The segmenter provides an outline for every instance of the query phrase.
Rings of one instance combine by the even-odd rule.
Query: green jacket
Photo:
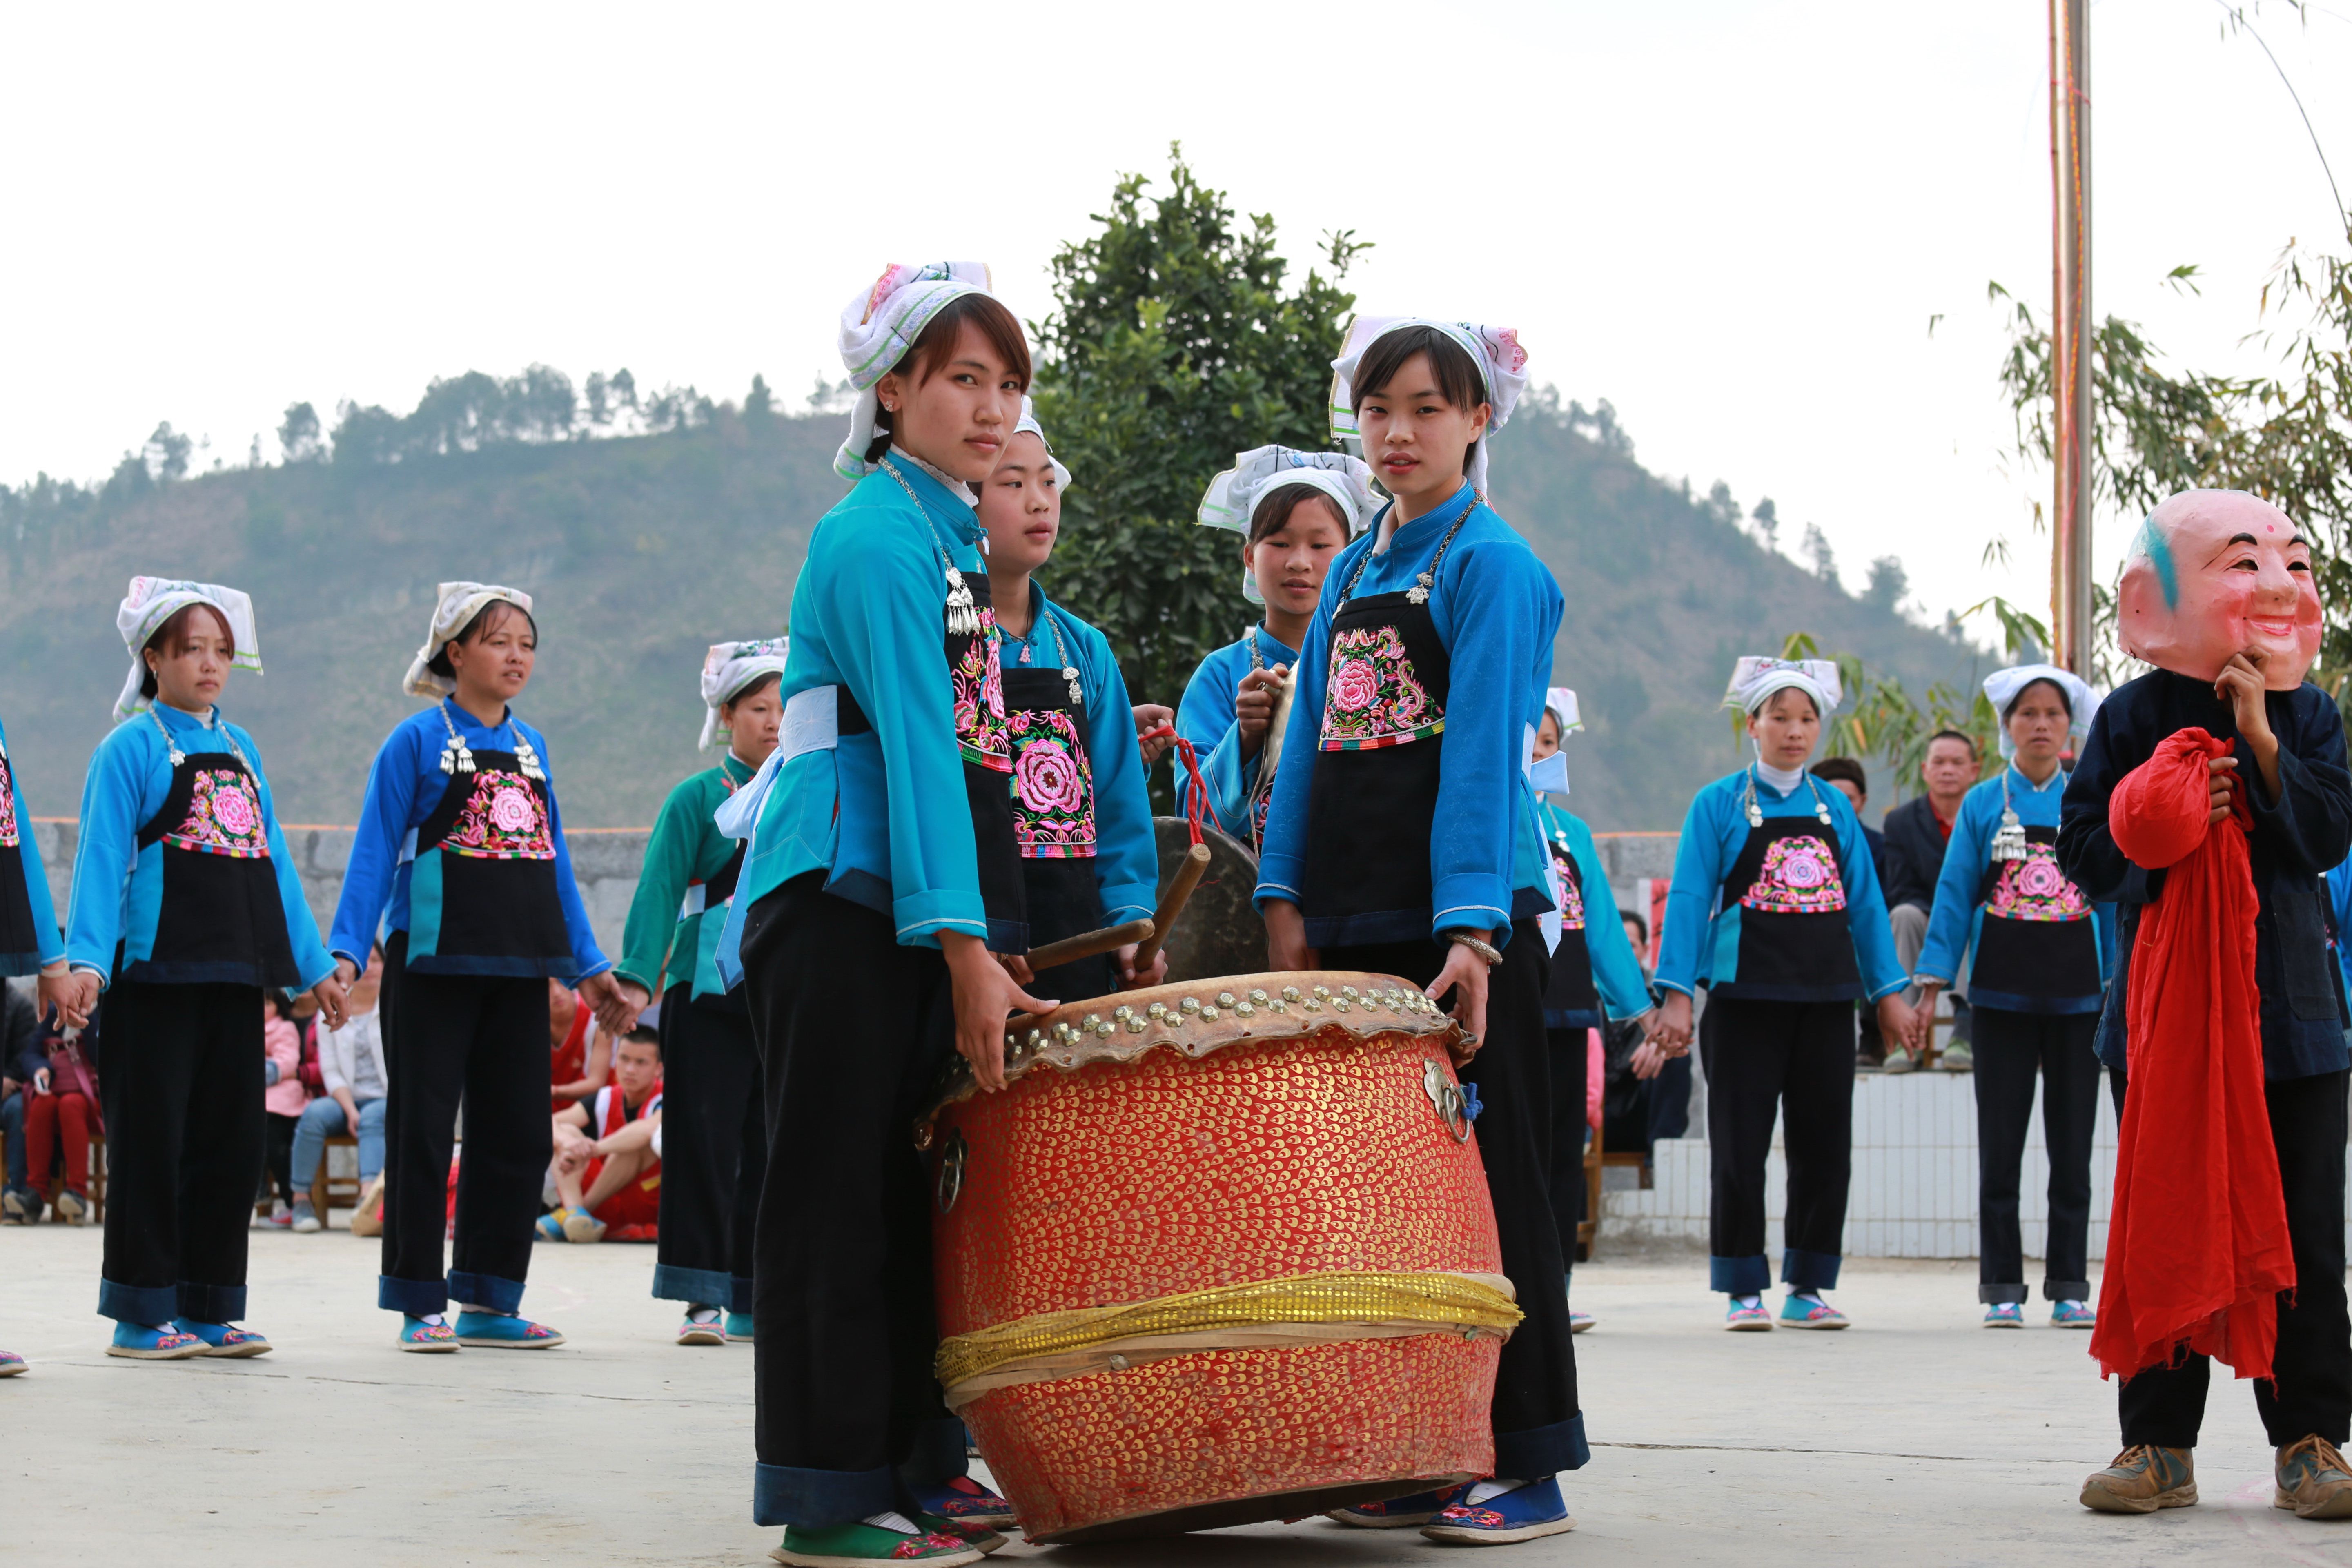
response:
[[[720,835],[712,819],[717,807],[755,772],[730,752],[719,766],[688,777],[674,788],[661,808],[648,843],[640,879],[625,921],[622,957],[614,973],[659,996],[663,986],[692,982],[694,997],[724,993],[704,936],[704,887],[725,869],[740,850],[739,842]],[[716,921],[709,927],[713,943],[719,929]]]

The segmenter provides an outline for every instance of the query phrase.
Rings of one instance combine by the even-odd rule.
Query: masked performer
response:
[[[1668,1050],[1688,1046],[1695,987],[1709,987],[1699,1042],[1709,1093],[1711,1289],[1728,1296],[1727,1329],[1770,1330],[1775,1321],[1760,1300],[1771,1279],[1766,1250],[1765,1175],[1776,1117],[1781,1118],[1788,1181],[1782,1327],[1843,1329],[1849,1320],[1821,1295],[1837,1283],[1850,1176],[1855,999],[1874,999],[1883,1030],[1901,1039],[1911,1026],[1885,907],[1862,826],[1842,792],[1814,780],[1803,770],[1842,689],[1834,663],[1747,658],[1738,661],[1725,704],[1744,713],[1756,760],[1702,788],[1685,816],[1664,926],[1656,981],[1664,993],[1656,1037]]]
[[[779,687],[788,643],[780,637],[713,644],[700,675],[705,715],[699,744],[706,752],[724,737],[728,748],[717,766],[690,776],[671,791],[657,817],[624,931],[624,954],[614,973],[631,1005],[641,1011],[660,988],[666,1144],[654,1296],[687,1303],[677,1342],[704,1346],[751,1336],[753,1225],[766,1163],[764,1099],[747,1004],[720,982],[715,963],[718,937],[741,868],[742,845],[719,832],[712,817],[720,804],[749,782],[777,744],[783,710]]]
[[[1244,535],[1243,592],[1265,613],[1238,641],[1208,654],[1188,684],[1177,715],[1177,732],[1194,746],[1208,795],[1206,813],[1220,827],[1256,847],[1261,843],[1275,768],[1263,762],[1276,705],[1296,665],[1332,559],[1369,521],[1377,505],[1368,466],[1349,455],[1268,446],[1237,456],[1234,467],[1213,479],[1200,507],[1199,522]],[[1190,807],[1191,781],[1179,773],[1180,806]]]
[[[1401,974],[1444,998],[1483,1043],[1462,1078],[1479,1086],[1486,1107],[1478,1131],[1507,1273],[1526,1317],[1505,1346],[1493,1402],[1496,1473],[1465,1493],[1451,1490],[1338,1510],[1342,1522],[1383,1528],[1416,1524],[1438,1540],[1496,1543],[1572,1529],[1555,1476],[1587,1460],[1560,1258],[1549,1197],[1549,1080],[1541,1013],[1550,962],[1537,918],[1552,908],[1524,762],[1564,603],[1556,584],[1522,538],[1485,503],[1486,439],[1504,426],[1525,384],[1523,354],[1511,331],[1403,318],[1357,319],[1343,345],[1331,397],[1335,437],[1358,440],[1392,500],[1369,533],[1339,554],[1293,677],[1299,734],[1286,742],[1269,811],[1255,899],[1267,924],[1272,969],[1329,967]]]
[[[215,585],[140,576],[132,580],[116,617],[133,662],[114,712],[117,726],[93,756],[83,795],[66,952],[73,972],[58,996],[68,1021],[83,1024],[105,990],[104,1115],[110,1158],[100,1312],[117,1322],[109,1354],[137,1359],[257,1355],[271,1348],[263,1335],[231,1325],[246,1312],[248,1217],[264,1160],[263,989],[312,988],[330,1026],[341,1026],[342,992],[286,849],[255,742],[221,715],[216,700],[233,666],[260,672],[251,602],[244,593]]]
[[[2026,1289],[2020,1225],[2020,1172],[2039,1078],[2049,1174],[2044,1292],[2055,1327],[2092,1328],[2086,1247],[2092,1194],[2090,1163],[2100,1072],[2092,1042],[2114,950],[2114,907],[2091,903],[2057,867],[2059,803],[2069,779],[2060,759],[2089,729],[2098,700],[2081,679],[2048,664],[2000,669],[1983,686],[2000,721],[2004,773],[1970,788],[1957,813],[1916,978],[1922,989],[1915,1016],[1915,1047],[1924,1045],[1938,990],[1953,984],[1966,950],[1973,1006],[1974,1089],[1979,1110],[1980,1296],[1987,1327],[2022,1327]]]
[[[2119,587],[2119,637],[2126,652],[2157,666],[2103,701],[2063,797],[2058,868],[2089,898],[2120,904],[2117,971],[2098,1027],[2098,1052],[2125,1092],[2101,1300],[2091,1351],[2119,1388],[2123,1454],[2086,1482],[2080,1500],[2100,1511],[2147,1512],[2197,1501],[2192,1465],[2214,1356],[2254,1382],[2255,1405],[2276,1453],[2275,1505],[2308,1518],[2352,1518],[2352,1479],[2338,1450],[2352,1417],[2352,1336],[2345,1293],[2346,1010],[2342,976],[2330,951],[2325,873],[2352,850],[2352,791],[2342,724],[2333,700],[2304,679],[2320,645],[2322,615],[2305,539],[2278,509],[2245,492],[2193,490],[2163,501],[2134,537]]]
[[[1563,805],[1570,792],[1562,739],[1581,728],[1576,693],[1568,688],[1549,689],[1533,742],[1528,775],[1536,793],[1538,826],[1550,858],[1559,915],[1543,917],[1544,934],[1552,946],[1550,980],[1543,1002],[1552,1082],[1551,1194],[1563,1259],[1571,1278],[1579,1226],[1589,1202],[1585,1175],[1590,1061],[1603,1023],[1643,1020],[1653,1009],[1649,993],[1588,826]],[[1587,1331],[1596,1321],[1590,1314],[1570,1310],[1572,1331]],[[1683,1088],[1687,1094],[1687,1056],[1684,1056]]]
[[[839,346],[859,400],[835,469],[858,483],[817,525],[793,596],[783,743],[721,812],[721,829],[751,839],[720,945],[721,976],[741,973],[764,1068],[771,1148],[755,1245],[756,1519],[787,1527],[776,1557],[791,1564],[975,1561],[1010,1509],[967,1478],[963,1428],[946,1412],[936,1380],[929,1198],[908,1130],[949,1051],[961,1051],[986,1089],[1002,1088],[1003,1026],[1010,1012],[1049,1009],[1016,983],[1027,941],[1008,721],[973,488],[990,479],[1013,437],[1031,371],[1025,339],[975,262],[893,267],[843,310]],[[845,1003],[855,1004],[856,1048],[844,1049]]]
[[[1129,743],[1134,709],[1108,641],[1097,628],[1048,600],[1031,574],[1048,560],[1057,536],[1067,469],[1052,456],[1024,397],[1022,418],[993,473],[981,489],[977,515],[987,535],[990,594],[1002,639],[1003,697],[1010,731],[1015,814],[1031,947],[1151,915],[1159,879],[1156,839],[1139,751]],[[1164,949],[1143,976],[1136,973],[1133,945],[1035,973],[1032,986],[1074,1000],[1158,980],[1165,972]]]
[[[548,1104],[549,977],[576,987],[583,1003],[612,1014],[625,1011],[594,938],[572,872],[544,738],[510,710],[535,668],[536,633],[530,595],[506,586],[460,581],[439,585],[426,640],[408,669],[403,689],[433,704],[395,727],[374,757],[333,925],[332,950],[348,976],[356,976],[388,918],[382,1001],[388,1068],[387,1164],[379,1306],[404,1315],[397,1343],[404,1351],[446,1352],[460,1347],[541,1349],[562,1342],[560,1332],[518,1316],[552,1141]],[[458,1175],[451,1268],[443,1277],[447,1182],[460,1100],[467,1131]],[[607,1016],[615,1037],[626,1020]]]

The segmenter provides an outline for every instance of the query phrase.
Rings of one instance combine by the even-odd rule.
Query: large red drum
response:
[[[1451,1055],[1461,1031],[1409,984],[1390,975],[1326,973],[1240,974],[1073,1004],[1008,1042],[1008,1089],[982,1095],[962,1072],[919,1132],[934,1173],[940,1379],[1033,1541],[1069,1542],[1178,1532],[1310,1513],[1487,1474],[1493,1458],[1488,1410],[1501,1343],[1520,1317],[1501,1268],[1494,1216]]]

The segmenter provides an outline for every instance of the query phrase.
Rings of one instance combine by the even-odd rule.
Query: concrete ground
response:
[[[257,1361],[142,1363],[104,1357],[105,1323],[92,1315],[100,1247],[94,1229],[0,1228],[0,1342],[33,1361],[30,1373],[0,1384],[0,1560],[13,1563],[211,1565],[560,1563],[756,1564],[779,1534],[750,1522],[751,1393],[748,1346],[685,1351],[669,1342],[673,1310],[646,1297],[652,1247],[541,1246],[529,1307],[571,1337],[552,1352],[403,1355],[391,1349],[395,1319],[372,1310],[377,1249],[343,1233],[255,1235],[252,1320],[280,1349]],[[1533,1564],[2154,1563],[2352,1563],[2352,1524],[2312,1524],[2269,1507],[2268,1457],[2246,1387],[2218,1385],[2200,1460],[2201,1506],[2139,1519],[2090,1515],[2074,1500],[2081,1478],[2114,1454],[2113,1389],[2095,1379],[2082,1332],[1978,1329],[1973,1263],[1852,1262],[1836,1300],[1857,1321],[1844,1333],[1725,1334],[1698,1258],[1606,1258],[1578,1271],[1575,1299],[1601,1323],[1577,1342],[1594,1463],[1566,1481],[1579,1529],[1496,1560]],[[1318,1521],[1145,1543],[1053,1549],[1013,1544],[995,1560],[1048,1559],[1071,1568],[1352,1568],[1439,1562],[1445,1551],[1409,1532],[1351,1531]]]

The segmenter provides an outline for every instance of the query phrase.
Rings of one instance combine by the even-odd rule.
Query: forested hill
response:
[[[0,502],[0,658],[10,674],[0,715],[30,810],[68,816],[129,662],[111,623],[128,578],[142,572],[228,583],[254,595],[265,676],[235,675],[223,706],[258,739],[286,822],[352,823],[371,757],[385,731],[416,706],[399,687],[443,578],[509,582],[533,594],[541,636],[539,672],[520,708],[546,733],[571,826],[647,825],[670,784],[698,765],[698,672],[709,642],[780,631],[811,527],[844,489],[829,468],[842,420],[707,408],[700,422],[656,435],[546,442],[518,440],[385,462],[341,458],[82,491],[28,486]],[[1979,656],[1767,552],[1742,531],[1736,508],[1694,499],[1643,471],[1605,422],[1535,405],[1495,444],[1495,500],[1558,574],[1568,601],[1555,679],[1580,689],[1590,729],[1570,743],[1576,803],[1597,828],[1673,828],[1695,786],[1738,762],[1718,700],[1732,658],[1773,650],[1795,629],[1910,683],[1968,679]],[[1235,590],[1235,632],[1249,612]]]

